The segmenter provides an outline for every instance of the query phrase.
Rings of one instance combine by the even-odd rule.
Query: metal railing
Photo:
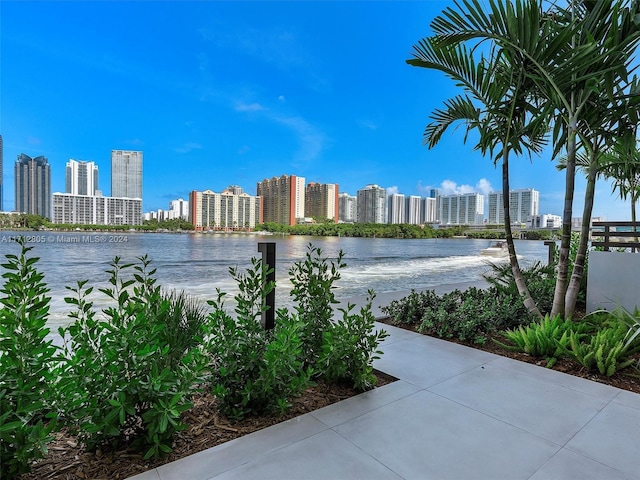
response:
[[[604,251],[609,251],[613,248],[631,249],[631,252],[640,251],[640,223],[627,221],[614,221],[610,222],[593,222],[591,230],[591,245],[594,247],[602,247]]]

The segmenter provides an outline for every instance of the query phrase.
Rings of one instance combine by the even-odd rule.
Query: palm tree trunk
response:
[[[595,184],[598,171],[597,164],[597,152],[593,151],[591,161],[590,159],[587,181],[581,231],[578,249],[574,263],[573,270],[565,298],[565,317],[570,318],[573,316],[584,272],[584,266],[586,259],[587,248],[590,231],[592,213],[595,195]]]
[[[522,274],[517,257],[511,229],[509,183],[509,176],[508,149],[505,147],[503,156],[502,169],[503,197],[503,203],[505,227],[506,239],[513,276],[519,293],[523,300],[523,302],[529,313],[541,318],[543,317],[532,297]]]
[[[567,143],[567,156],[566,171],[565,196],[561,242],[559,253],[559,259],[557,269],[556,284],[552,309],[551,316],[559,315],[564,317],[565,313],[565,297],[567,289],[568,279],[568,265],[571,236],[572,207],[575,187],[576,151],[577,119],[572,117],[569,123],[569,129]]]

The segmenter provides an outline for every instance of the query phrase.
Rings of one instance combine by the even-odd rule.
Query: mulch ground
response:
[[[354,396],[358,394],[349,384],[330,384],[319,380],[316,385],[308,389],[292,402],[292,407],[285,415],[247,418],[239,422],[233,422],[218,414],[216,398],[209,394],[203,394],[193,399],[194,407],[183,414],[183,421],[190,426],[177,434],[172,451],[169,455],[159,460],[142,460],[142,454],[126,450],[86,452],[78,443],[76,438],[63,431],[56,434],[55,439],[48,447],[49,451],[47,457],[34,464],[31,473],[20,476],[20,480],[43,480],[47,479],[66,480],[121,480],[148,470],[270,426]],[[391,383],[397,379],[376,370],[379,386]]]

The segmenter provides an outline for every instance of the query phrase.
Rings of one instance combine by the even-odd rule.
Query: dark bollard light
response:
[[[548,246],[549,251],[548,254],[548,265],[554,264],[553,263],[555,258],[555,254],[556,242],[554,241],[544,241],[544,245]]]
[[[269,272],[264,280],[266,282],[275,282],[276,252],[276,246],[275,242],[258,242],[258,252],[262,252],[262,262]],[[262,312],[261,319],[261,323],[266,330],[273,329],[275,326],[275,288],[267,294],[265,300],[267,309]]]

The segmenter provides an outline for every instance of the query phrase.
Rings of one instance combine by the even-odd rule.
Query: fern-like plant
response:
[[[570,343],[571,355],[582,365],[587,369],[591,371],[597,370],[602,374],[610,377],[619,370],[625,368],[633,363],[633,359],[628,360],[628,351],[625,344],[624,339],[626,332],[624,328],[605,328],[590,337],[589,343],[582,342],[579,335],[574,332],[570,335]]]
[[[503,333],[506,338],[513,344],[509,345],[493,340],[501,346],[509,350],[524,352],[533,356],[545,358],[547,361],[547,367],[550,368],[555,364],[560,356],[566,355],[572,333],[578,336],[584,335],[584,327],[581,325],[576,325],[569,320],[564,320],[560,316],[550,317],[548,314],[545,318],[528,326],[520,326],[518,329],[508,330]]]

